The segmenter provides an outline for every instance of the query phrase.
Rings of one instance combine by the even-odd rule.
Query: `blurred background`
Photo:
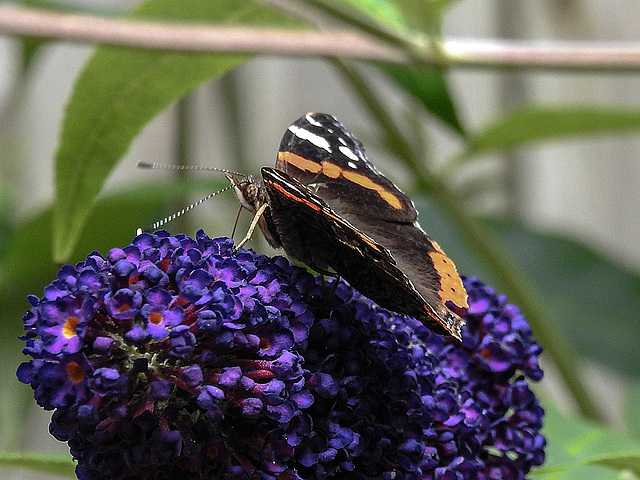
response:
[[[207,84],[163,112],[144,129],[109,180],[103,194],[110,195],[129,185],[168,181],[171,172],[137,170],[137,161],[176,164],[180,155],[193,164],[230,168],[258,175],[260,165],[274,165],[280,139],[287,126],[308,110],[332,113],[364,143],[370,159],[406,192],[413,192],[412,175],[392,158],[378,142],[375,130],[368,127],[369,115],[331,64],[320,60],[273,58],[255,58],[219,79]],[[476,189],[468,204],[478,215],[503,216],[521,221],[534,231],[575,241],[592,249],[620,269],[636,276],[640,271],[640,135],[627,134],[582,138],[531,146],[512,152],[486,156],[467,167],[456,182]],[[21,45],[15,38],[0,37],[0,224],[15,226],[27,221],[49,207],[53,199],[54,160],[65,107],[77,75],[93,47],[53,41],[38,49],[24,75]],[[602,40],[637,40],[640,3],[630,0],[544,0],[540,2],[461,0],[446,14],[445,37]],[[487,69],[454,68],[450,72],[450,86],[460,118],[469,132],[481,128],[499,114],[522,104],[575,104],[640,106],[640,76],[636,73],[537,71],[502,71]],[[235,197],[228,191],[198,208],[180,226],[167,225],[169,231],[193,234],[196,228],[204,228],[210,236],[230,236],[237,210]],[[602,403],[621,405],[631,373],[582,356],[591,387]],[[453,156],[460,147],[460,139],[434,119],[420,118],[420,130],[435,161]],[[409,109],[410,100],[385,80],[377,70],[365,67],[364,71],[389,110],[415,128]],[[27,432],[42,432],[25,439],[24,449],[66,452],[67,447],[54,441],[47,433],[48,414],[34,406]],[[137,1],[69,1],[69,6],[107,14],[128,11]],[[608,419],[622,429],[622,421],[615,407],[608,410]],[[196,173],[193,181],[222,180],[214,174]],[[463,272],[473,275],[455,256],[457,246],[447,251]],[[250,247],[267,252],[266,244],[256,235]],[[561,390],[550,374],[545,379],[548,390]],[[425,216],[421,225],[443,244]],[[99,219],[117,229],[122,217]],[[28,309],[24,297],[15,299],[18,311]],[[608,292],[594,290],[586,294],[606,299]],[[132,238],[134,231],[121,233],[123,245]],[[166,211],[157,211],[154,221],[171,212],[171,204]],[[49,478],[16,473],[11,478]],[[193,200],[210,192],[190,193]],[[611,276],[611,288],[615,290],[615,276]],[[31,292],[39,295],[44,284]],[[585,333],[597,338],[597,330]],[[88,250],[72,260],[80,260]],[[12,279],[0,277],[2,283]]]
[[[515,214],[533,226],[568,234],[602,251],[612,259],[636,269],[640,268],[640,212],[638,194],[640,187],[639,136],[627,135],[560,142],[489,158],[470,175],[484,175],[496,185],[478,205],[485,209]],[[331,65],[321,60],[262,58],[250,61],[223,78],[203,87],[188,98],[190,131],[189,150],[194,163],[215,166],[235,165],[237,155],[253,174],[260,166],[273,164],[281,135],[291,122],[309,110],[331,112],[358,136],[375,162],[384,164],[385,156],[367,128],[366,113]],[[10,214],[22,219],[48,204],[53,199],[53,161],[65,107],[76,75],[93,48],[56,41],[37,51],[27,78],[21,77],[20,44],[11,38],[0,38],[0,89],[3,153],[1,166],[3,197],[14,204]],[[638,35],[637,16],[640,4],[630,0],[611,2],[595,0],[547,0],[536,2],[465,0],[457,2],[445,18],[445,36],[458,37],[539,39],[634,40]],[[640,95],[640,81],[635,73],[510,72],[487,70],[454,69],[449,73],[459,115],[470,130],[481,127],[499,112],[525,102],[636,105]],[[128,182],[167,177],[165,172],[136,171],[137,160],[175,163],[177,110],[174,106],[147,126],[106,186],[106,192]],[[434,121],[427,130],[434,158],[444,158],[456,151],[456,139]],[[95,0],[68,4],[100,11],[126,11],[137,3],[129,1]],[[377,85],[389,106],[400,111],[407,108],[399,93],[380,79]],[[382,170],[409,191],[410,180],[387,167]],[[207,206],[196,213],[206,217]],[[21,93],[16,103],[16,88]]]

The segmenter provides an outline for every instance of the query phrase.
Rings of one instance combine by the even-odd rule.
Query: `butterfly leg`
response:
[[[234,252],[238,251],[251,237],[261,217],[268,206],[268,203],[262,203],[256,211],[247,233],[246,235],[238,244],[234,249]]]
[[[334,273],[329,272],[327,276],[331,277],[334,281],[331,285],[330,289],[327,289],[327,284],[325,280],[325,274],[321,274],[321,278],[322,288],[323,293],[329,293],[325,297],[324,305],[327,309],[330,305],[331,299],[334,295],[341,278],[340,276]]]
[[[339,282],[340,282],[341,278],[338,274],[334,277],[334,281],[332,285],[331,284],[331,289],[329,293],[329,298],[333,297],[335,293]]]

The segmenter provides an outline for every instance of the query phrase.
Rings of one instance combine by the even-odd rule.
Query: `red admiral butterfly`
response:
[[[453,263],[434,241],[430,239],[417,222],[417,212],[411,200],[367,160],[362,144],[330,114],[308,113],[289,127],[282,139],[275,168],[262,167],[262,180],[253,177],[239,178],[232,174],[227,175],[241,204],[255,215],[248,234],[238,247],[248,241],[257,223],[270,245],[283,249],[290,257],[300,260],[318,272],[325,273],[332,270],[345,279],[361,293],[386,308],[415,317],[434,332],[461,338],[462,319],[445,305],[449,301],[453,310],[467,308],[467,295]]]

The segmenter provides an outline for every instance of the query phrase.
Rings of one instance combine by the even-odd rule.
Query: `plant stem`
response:
[[[556,366],[582,414],[587,418],[603,423],[604,419],[592,400],[580,378],[580,372],[576,353],[555,326],[542,300],[535,292],[526,276],[516,265],[492,233],[477,220],[466,212],[463,201],[447,185],[444,181],[427,170],[421,160],[397,126],[366,81],[353,68],[340,62],[335,62],[339,69],[351,83],[362,101],[380,126],[391,143],[400,147],[394,151],[410,168],[414,174],[421,189],[431,194],[433,198],[448,215],[457,228],[468,247],[498,280],[513,302],[517,304],[528,320],[535,334]]]
[[[176,104],[175,133],[176,138],[175,155],[175,164],[183,167],[190,164],[190,124],[192,113],[192,99],[190,94],[178,100]],[[180,231],[187,231],[187,221],[185,216],[182,215],[175,219],[176,228]],[[186,197],[181,197],[173,206],[175,211],[180,211],[187,207],[189,203]],[[186,182],[188,171],[179,169],[175,171],[176,179],[181,182]]]

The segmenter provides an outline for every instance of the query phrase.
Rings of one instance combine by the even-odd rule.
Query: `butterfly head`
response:
[[[262,205],[268,202],[268,196],[263,184],[262,180],[250,175],[241,177],[232,173],[226,173],[226,177],[230,182],[236,196],[242,207],[253,213]]]

